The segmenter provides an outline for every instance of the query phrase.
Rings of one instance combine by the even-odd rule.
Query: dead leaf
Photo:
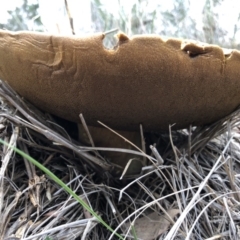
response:
[[[170,225],[170,221],[169,221],[167,216],[165,215],[160,215],[156,212],[154,212],[137,219],[134,224],[135,231],[138,238],[144,240],[150,240],[154,239],[164,232],[168,229]],[[171,209],[166,212],[173,218],[179,213],[179,209]]]

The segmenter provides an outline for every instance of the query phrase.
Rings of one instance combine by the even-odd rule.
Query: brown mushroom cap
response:
[[[33,32],[15,32],[0,30],[0,79],[7,81],[18,93],[40,108],[51,113],[72,121],[79,121],[79,113],[83,113],[84,117],[90,125],[96,125],[99,120],[110,126],[118,129],[131,130],[138,129],[141,122],[146,130],[166,130],[171,123],[178,129],[186,127],[190,124],[201,125],[213,122],[227,115],[236,109],[240,103],[240,52],[236,50],[230,50],[227,54],[218,46],[199,43],[190,40],[186,41],[179,39],[163,39],[156,35],[140,35],[129,38],[121,32],[118,36],[119,40],[118,46],[111,50],[105,49],[102,43],[105,34],[100,33],[85,37],[69,36],[59,36]]]

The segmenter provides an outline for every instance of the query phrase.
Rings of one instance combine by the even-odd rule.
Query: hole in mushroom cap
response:
[[[208,49],[206,49],[204,44],[202,43],[187,41],[183,41],[185,42],[182,42],[181,46],[181,50],[187,52],[187,54],[191,57],[195,57],[199,55],[204,54],[208,52]]]
[[[118,39],[116,39],[115,35],[115,31],[110,31],[106,33],[105,32],[104,37],[102,42],[104,47],[104,48],[108,50],[113,49],[115,49],[118,44],[117,45]]]
[[[113,36],[113,33],[115,32],[108,32],[110,33],[105,34],[103,40],[103,47],[104,45],[105,49],[110,50],[115,50],[117,49],[119,45],[123,44],[129,41],[129,37],[125,34],[123,32],[119,32],[118,34]]]
[[[231,58],[233,50],[231,49],[222,48],[224,54],[225,60],[226,60],[230,58]]]

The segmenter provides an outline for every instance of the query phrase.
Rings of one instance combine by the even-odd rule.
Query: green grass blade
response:
[[[54,181],[59,185],[74,198],[89,212],[104,226],[105,226],[109,231],[114,232],[114,231],[101,217],[95,213],[93,209],[89,207],[89,205],[85,202],[60,179],[53,173],[48,169],[41,164],[33,158],[20,150],[17,148],[12,146],[6,142],[1,139],[0,138],[0,143],[1,143],[11,148],[20,155],[36,166],[40,169]],[[120,238],[118,239],[123,239],[123,237],[117,233],[114,234],[118,237]]]

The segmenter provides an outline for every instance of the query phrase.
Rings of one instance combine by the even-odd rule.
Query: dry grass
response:
[[[125,238],[130,239],[134,231],[129,231],[129,224],[135,225],[135,231],[138,239],[152,239],[160,234],[157,239],[239,239],[240,199],[239,189],[240,185],[240,154],[239,111],[213,125],[159,134],[146,134],[147,152],[154,162],[142,170],[142,175],[137,178],[120,180],[112,175],[114,171],[109,163],[96,155],[96,149],[82,146],[74,138],[75,126],[65,131],[55,120],[27,104],[2,82],[0,92],[1,97],[0,126],[1,138],[22,150],[40,162],[55,174],[78,194],[97,213],[114,229]],[[0,191],[0,239],[117,239],[107,229],[100,224],[70,196],[38,169],[9,148],[1,146]],[[155,218],[155,222],[148,221],[154,212],[159,213]],[[144,214],[146,221],[139,221]],[[157,223],[154,230],[154,223]],[[163,217],[168,220],[163,221]]]

